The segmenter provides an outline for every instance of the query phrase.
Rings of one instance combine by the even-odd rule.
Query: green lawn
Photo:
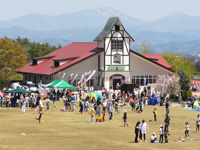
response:
[[[34,118],[39,115],[34,114],[34,109],[26,109],[26,114],[21,114],[21,109],[17,108],[4,108],[0,107],[0,117],[1,121],[0,132],[0,149],[20,149],[18,150],[27,149],[48,150],[73,149],[85,149],[89,150],[104,149],[137,149],[190,149],[188,148],[199,149],[200,144],[200,140],[188,141],[182,143],[172,142],[180,137],[184,137],[184,129],[180,128],[184,126],[186,121],[188,121],[190,125],[190,130],[191,138],[198,135],[200,139],[200,133],[195,133],[195,122],[197,114],[200,112],[184,110],[183,108],[175,107],[170,107],[171,127],[169,139],[169,144],[145,143],[128,143],[134,140],[134,129],[136,122],[145,119],[149,127],[147,131],[147,140],[149,141],[152,132],[155,132],[158,138],[159,128],[160,124],[164,125],[165,107],[161,107],[157,106],[158,111],[157,122],[149,122],[149,120],[153,120],[153,112],[154,106],[145,106],[143,114],[132,113],[130,108],[125,107],[128,112],[128,119],[129,127],[123,127],[123,115],[122,110],[125,108],[120,108],[121,112],[119,115],[114,115],[112,122],[108,120],[108,114],[106,114],[106,122],[99,124],[93,124],[85,122],[90,119],[90,114],[86,113],[82,115],[77,112],[60,112],[63,102],[57,102],[57,107],[54,109],[51,103],[50,110],[43,115],[44,124],[39,124]],[[21,133],[25,133],[27,136],[21,136]]]

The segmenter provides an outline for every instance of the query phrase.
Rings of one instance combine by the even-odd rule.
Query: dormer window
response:
[[[37,65],[37,60],[33,60],[32,63],[32,65]]]
[[[55,68],[60,66],[60,65],[59,61],[54,61],[54,64]]]
[[[120,30],[120,26],[116,25],[115,26],[115,30],[118,31]]]
[[[115,54],[114,57],[113,63],[116,64],[121,64],[121,55],[119,54]]]

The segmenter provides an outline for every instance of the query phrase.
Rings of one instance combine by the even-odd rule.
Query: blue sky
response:
[[[146,20],[154,20],[175,12],[181,12],[193,16],[200,16],[200,10],[199,8],[200,4],[200,0],[0,0],[0,20],[5,20],[18,17],[26,14],[33,13],[37,13],[49,15],[56,15],[64,13],[70,13],[86,9],[92,9],[103,6],[107,6],[113,8],[131,16],[141,19]]]

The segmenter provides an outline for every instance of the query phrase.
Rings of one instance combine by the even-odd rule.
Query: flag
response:
[[[82,87],[85,83],[86,85],[86,82],[92,78],[92,75],[93,77],[96,72],[96,70],[94,70],[84,82],[82,85]]]
[[[78,74],[76,74],[73,79],[71,83],[72,84],[76,78],[77,78]]]
[[[64,73],[61,79],[62,81],[64,79],[65,73]]]
[[[73,72],[69,77],[68,81],[71,80],[74,74]]]
[[[61,73],[60,71],[57,75],[56,79],[58,79],[58,77]]]

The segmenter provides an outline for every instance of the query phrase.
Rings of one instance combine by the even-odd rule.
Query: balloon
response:
[[[44,121],[41,121],[41,124],[44,124]]]

